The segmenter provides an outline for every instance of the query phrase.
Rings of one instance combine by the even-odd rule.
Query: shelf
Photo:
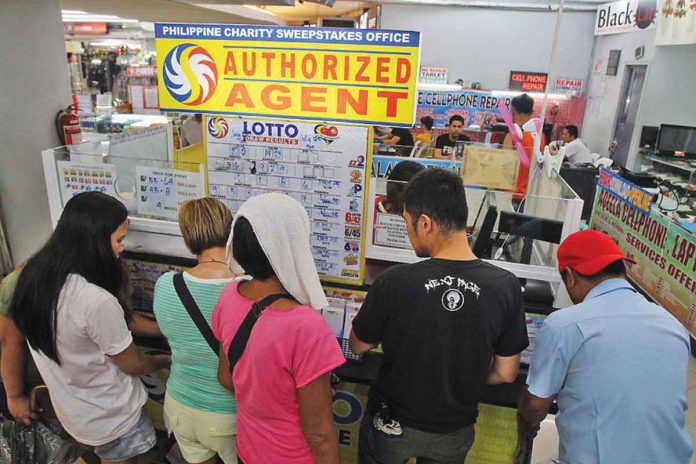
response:
[[[645,158],[651,161],[657,163],[672,167],[676,169],[683,170],[688,172],[692,174],[696,172],[696,161],[691,161],[679,160],[672,158],[665,158],[653,155],[649,155]]]

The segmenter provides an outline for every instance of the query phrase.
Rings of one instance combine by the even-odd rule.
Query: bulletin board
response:
[[[279,192],[293,197],[305,207],[311,223],[311,245],[318,272],[322,280],[360,285],[364,276],[364,226],[366,189],[369,174],[367,161],[371,144],[371,133],[367,127],[268,120],[209,117],[204,120],[204,142],[207,154],[208,195],[226,203],[234,214],[249,197],[271,192]]]

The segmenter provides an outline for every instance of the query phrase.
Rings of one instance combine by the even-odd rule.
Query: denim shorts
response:
[[[94,447],[94,453],[102,459],[110,461],[123,461],[145,453],[152,449],[156,442],[156,434],[149,417],[144,408],[141,411],[139,420],[131,429],[122,436],[106,444]]]

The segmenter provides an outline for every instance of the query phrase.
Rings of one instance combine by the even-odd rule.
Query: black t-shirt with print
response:
[[[356,336],[365,343],[382,343],[384,358],[377,378],[370,389],[368,408],[373,415],[382,403],[387,403],[395,419],[406,426],[427,432],[448,433],[474,423],[476,419],[481,388],[487,377],[493,356],[514,356],[529,346],[519,281],[512,273],[480,260],[460,261],[430,259],[419,263],[396,266],[385,271],[371,287],[361,309],[351,324]]]
[[[442,150],[442,155],[451,155],[452,151],[458,142],[469,142],[470,138],[468,136],[461,134],[455,142],[452,142],[450,139],[449,134],[445,133],[437,137],[435,141],[435,148]]]
[[[414,147],[414,140],[412,134],[410,130],[406,128],[392,128],[391,133],[392,136],[397,136],[401,139],[397,142],[397,146],[403,146]]]

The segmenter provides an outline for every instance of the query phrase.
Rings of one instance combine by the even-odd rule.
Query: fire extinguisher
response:
[[[76,110],[74,109],[74,105],[71,105],[66,108],[59,111],[56,115],[55,120],[56,130],[63,145],[70,145],[82,142],[82,137],[79,117]]]

